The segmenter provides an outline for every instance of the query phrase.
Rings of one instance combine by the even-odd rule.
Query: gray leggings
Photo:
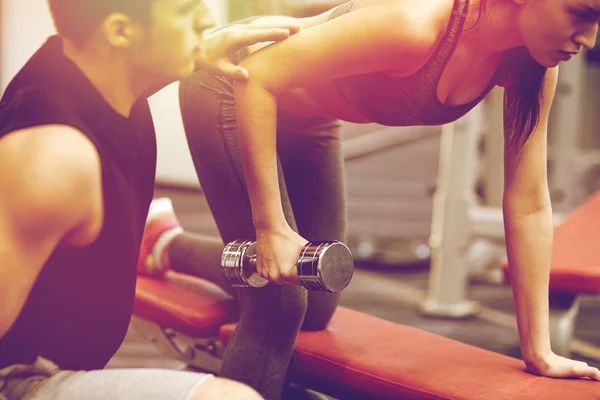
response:
[[[197,174],[224,243],[239,239],[256,239],[255,230],[252,222],[251,209],[244,179],[237,134],[232,82],[227,79],[200,71],[181,83],[180,95],[182,114],[188,142]],[[299,329],[321,330],[327,326],[339,302],[339,294],[308,292],[303,288],[270,284],[262,289],[240,289],[237,294],[240,302],[241,316],[237,329],[228,347],[223,361],[222,376],[249,384],[269,400],[280,398],[285,377]],[[278,127],[277,138],[279,162],[279,179],[284,212],[289,225],[308,240],[345,240],[346,222],[346,207],[340,121],[322,118],[304,119],[296,117],[280,109],[278,113]],[[200,246],[185,246],[185,241],[194,239],[183,236],[173,242],[169,252],[171,264],[184,263],[200,259],[188,252],[203,252]]]

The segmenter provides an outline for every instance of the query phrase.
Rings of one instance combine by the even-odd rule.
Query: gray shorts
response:
[[[116,369],[92,371],[61,371],[54,364],[43,358],[39,358],[34,365],[16,365],[0,370],[0,400],[182,400],[187,400],[193,392],[207,380],[213,378],[213,375],[183,371],[154,369]]]

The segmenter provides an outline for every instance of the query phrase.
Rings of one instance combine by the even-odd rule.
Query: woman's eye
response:
[[[575,11],[574,13],[575,19],[579,22],[586,22],[591,21],[597,18],[597,15],[591,12],[587,11]]]

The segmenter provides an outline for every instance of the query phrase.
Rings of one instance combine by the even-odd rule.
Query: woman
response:
[[[596,0],[353,0],[317,17],[298,20],[304,30],[280,43],[269,45],[242,58],[239,65],[248,69],[250,79],[236,82],[199,72],[182,84],[181,95],[183,117],[196,170],[224,241],[257,239],[258,273],[276,283],[263,288],[239,290],[242,317],[224,358],[223,375],[250,384],[268,399],[279,398],[298,329],[324,329],[338,303],[338,294],[308,293],[299,286],[294,266],[301,248],[309,240],[345,240],[345,203],[339,120],[399,126],[444,124],[458,119],[479,103],[495,85],[506,86],[505,124],[506,128],[504,218],[523,360],[532,372],[551,377],[588,377],[600,380],[599,370],[554,354],[550,347],[548,323],[548,277],[552,240],[552,215],[546,175],[546,137],[548,116],[557,80],[557,65],[583,48],[593,48],[600,17],[600,3]]]

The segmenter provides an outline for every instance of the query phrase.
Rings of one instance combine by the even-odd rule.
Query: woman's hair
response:
[[[513,101],[508,105],[508,96],[505,93],[505,109],[509,113],[503,120],[510,126],[505,127],[507,134],[505,146],[509,146],[512,150],[518,150],[524,145],[538,124],[542,97],[544,80],[547,69],[535,61],[529,52],[524,46],[505,51],[500,67],[502,78],[510,83],[515,95]],[[486,0],[480,0],[478,17],[474,25],[470,29],[474,28],[480,21]]]
[[[524,145],[539,122],[540,108],[543,91],[543,85],[547,69],[535,61],[526,48],[520,47],[509,51],[505,54],[502,68],[515,93],[514,100],[510,103],[505,91],[504,101],[507,114],[504,119],[505,123],[510,125],[505,128],[507,133],[506,144],[516,151]]]
[[[104,18],[112,13],[117,12],[123,13],[130,16],[143,23],[148,23],[150,19],[150,11],[153,0],[48,0],[50,10],[57,30],[60,35],[70,40],[76,45],[80,46],[86,43],[92,36],[95,30]]]

